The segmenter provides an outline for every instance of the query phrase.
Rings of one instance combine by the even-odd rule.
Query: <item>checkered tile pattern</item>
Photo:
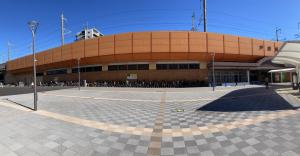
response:
[[[22,156],[49,155],[74,155],[117,156],[121,155],[128,156],[158,155],[195,156],[201,155],[206,156],[223,156],[263,155],[267,156],[282,155],[287,156],[300,155],[300,114],[298,110],[286,110],[283,106],[287,104],[271,89],[267,91],[263,88],[258,88],[255,92],[247,87],[242,91],[233,94],[241,98],[232,97],[230,94],[242,88],[225,88],[221,91],[213,93],[209,88],[203,88],[176,90],[155,89],[149,90],[133,89],[129,91],[116,89],[108,91],[102,88],[86,90],[79,92],[75,89],[46,92],[52,94],[74,96],[73,98],[61,96],[39,95],[39,109],[44,111],[34,113],[0,105],[0,151],[1,155],[18,155]],[[114,131],[110,129],[103,130],[99,128],[87,125],[84,121],[91,121],[87,124],[102,123],[124,127],[132,127],[153,129],[152,135],[138,135]],[[232,104],[239,104],[241,110],[227,111],[213,111],[198,109],[213,103],[217,107],[233,106]],[[9,98],[19,103],[31,105],[31,94],[2,97]],[[47,116],[45,112],[50,112],[67,116],[77,121],[73,122],[59,118],[53,118],[51,114]],[[249,111],[243,111],[244,106],[250,105],[256,109]],[[271,110],[265,109],[259,105],[270,106],[277,109]],[[175,112],[175,108],[183,109],[183,112]],[[165,96],[163,107],[161,103],[163,94]],[[176,135],[168,135],[168,131],[175,132]],[[225,99],[212,101],[226,95]],[[120,100],[108,100],[111,98]],[[100,98],[107,98],[106,101]],[[133,99],[146,100],[139,101]]]

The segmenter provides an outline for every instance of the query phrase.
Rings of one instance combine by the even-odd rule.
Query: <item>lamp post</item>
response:
[[[214,70],[215,66],[214,68],[215,64],[214,66],[215,62],[215,52],[213,52],[211,53],[212,59],[212,77],[213,81],[212,85],[213,87],[213,91],[215,91],[215,68]]]
[[[28,22],[28,25],[32,33],[32,44],[33,60],[33,71],[34,87],[33,85],[34,91],[34,111],[38,110],[37,109],[37,95],[36,80],[36,64],[35,49],[35,35],[37,28],[39,24],[37,21],[36,21],[33,20]]]
[[[80,83],[81,79],[79,78],[81,77],[80,74],[80,58],[78,58],[77,61],[78,75],[78,88],[80,91],[80,85],[81,87]]]

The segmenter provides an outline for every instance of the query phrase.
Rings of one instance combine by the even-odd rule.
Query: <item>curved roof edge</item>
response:
[[[283,43],[281,47],[279,49],[278,54],[277,52],[272,60],[273,63],[280,64],[288,64],[296,66],[299,64],[300,64],[300,41],[298,40],[290,40],[292,41],[287,41]]]

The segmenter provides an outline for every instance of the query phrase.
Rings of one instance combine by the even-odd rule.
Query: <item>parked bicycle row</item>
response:
[[[131,81],[133,80],[119,81],[113,81],[109,80],[111,81],[101,81],[91,82],[81,81],[80,85],[86,87],[130,87],[151,88],[174,88],[195,87],[199,87],[208,86],[208,84],[204,81],[183,81],[185,80],[177,81],[145,81],[139,80]],[[78,81],[61,81],[57,82],[55,81],[51,81],[49,82],[41,82],[36,85],[39,86],[74,86],[74,87],[78,86]],[[32,86],[35,84],[31,83],[30,84],[26,83],[25,82],[22,86],[17,84],[13,84],[13,86],[21,86],[19,87],[26,86]]]

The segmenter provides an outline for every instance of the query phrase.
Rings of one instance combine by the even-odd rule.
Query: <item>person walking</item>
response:
[[[265,79],[265,86],[267,90],[269,87],[269,78],[267,76]]]
[[[238,86],[238,76],[236,74],[234,77],[235,82],[235,86]]]

